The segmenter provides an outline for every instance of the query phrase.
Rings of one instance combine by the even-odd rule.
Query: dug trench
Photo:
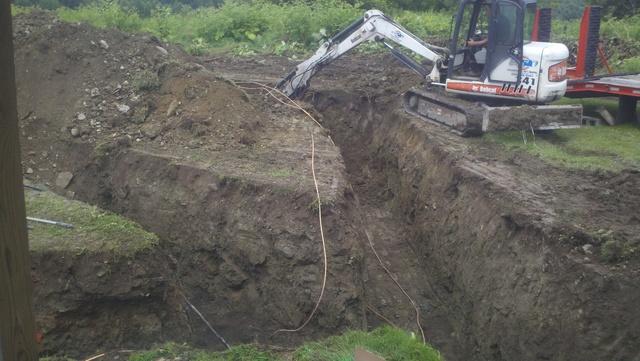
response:
[[[350,94],[339,89],[319,89],[306,99],[313,103],[341,150],[361,213],[362,226],[385,255],[384,259],[421,306],[422,323],[428,340],[441,349],[447,360],[637,360],[640,356],[638,312],[637,266],[604,264],[580,249],[581,245],[599,243],[558,214],[556,192],[566,192],[565,197],[580,197],[554,181],[554,172],[547,167],[543,179],[501,163],[500,156],[472,141],[467,141],[403,112],[399,99],[383,90],[367,96]],[[387,314],[398,316],[404,311],[404,326],[409,327],[411,311],[405,298],[386,301],[393,284],[379,278],[367,279],[368,302]],[[598,184],[594,178],[586,175],[585,183]],[[532,169],[541,166],[528,158]],[[561,207],[572,208],[569,200]],[[369,269],[369,275],[381,274]],[[580,189],[580,181],[573,184]]]
[[[349,328],[374,327],[386,320],[418,334],[415,309],[379,264],[369,245],[374,245],[383,263],[416,303],[427,340],[440,349],[447,360],[609,360],[637,360],[639,356],[638,257],[605,262],[599,256],[604,244],[595,231],[604,227],[618,240],[637,242],[640,176],[631,170],[612,175],[563,170],[528,156],[509,154],[480,140],[466,140],[401,112],[398,95],[415,80],[387,59],[377,62],[361,56],[342,60],[319,76],[305,102],[326,130],[321,129],[303,115],[238,81],[256,77],[276,78],[292,64],[283,58],[247,59],[228,58],[190,59],[178,49],[151,37],[94,29],[85,25],[60,23],[49,16],[37,13],[17,18],[16,41],[18,91],[26,178],[68,197],[101,206],[132,219],[161,238],[158,245],[122,258],[110,252],[75,252],[43,248],[33,250],[36,312],[44,334],[44,353],[78,357],[123,348],[143,348],[164,340],[187,341],[198,346],[220,347],[220,343],[188,304],[193,304],[230,343],[257,342],[290,346],[304,339],[322,337]],[[311,133],[328,255],[327,290],[316,317],[302,332],[273,334],[274,330],[301,325],[316,301],[324,277],[317,203],[311,169]],[[373,73],[368,77],[349,75],[365,67]],[[74,175],[61,185],[60,172]]]

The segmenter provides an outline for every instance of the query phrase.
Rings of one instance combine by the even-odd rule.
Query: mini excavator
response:
[[[276,85],[282,92],[293,98],[302,96],[309,86],[310,79],[320,70],[350,50],[367,41],[381,42],[396,59],[417,73],[424,80],[424,86],[415,87],[404,94],[403,103],[406,111],[423,119],[443,125],[464,136],[478,135],[489,131],[513,129],[542,130],[579,127],[582,123],[582,106],[546,105],[562,97],[567,89],[567,72],[568,48],[563,44],[549,42],[551,22],[549,9],[537,9],[535,0],[461,0],[458,10],[452,21],[452,32],[448,48],[427,44],[378,10],[369,10],[359,19],[322,44],[313,56],[301,63]],[[402,52],[394,44],[411,52]]]

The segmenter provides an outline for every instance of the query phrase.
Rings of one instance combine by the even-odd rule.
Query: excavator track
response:
[[[426,90],[418,88],[413,88],[404,94],[403,99],[404,107],[407,112],[434,123],[446,126],[456,133],[463,136],[476,136],[482,134],[483,107],[481,103],[473,102],[460,98],[454,97],[437,88]]]
[[[426,89],[414,88],[404,93],[403,100],[405,111],[427,121],[448,127],[454,132],[465,137],[478,136],[486,132],[512,130],[533,130],[542,131],[565,128],[576,128],[582,126],[582,107],[573,105],[529,105],[525,104],[508,106],[490,106],[485,103],[472,101],[450,94],[439,88],[432,88]]]

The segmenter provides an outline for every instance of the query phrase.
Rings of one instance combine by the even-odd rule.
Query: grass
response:
[[[568,168],[580,169],[618,171],[631,168],[640,170],[640,126],[629,124],[609,127],[604,126],[598,127],[587,127],[579,129],[571,129],[557,130],[552,133],[544,135],[537,135],[534,140],[530,133],[524,133],[527,140],[525,145],[522,132],[509,132],[488,134],[483,138],[501,145],[510,150],[523,151],[536,156],[552,164]]]
[[[27,14],[31,12],[36,8],[32,7],[27,7],[17,6],[12,4],[11,7],[11,12],[12,16],[20,15],[21,14]]]
[[[609,111],[612,116],[616,117],[618,109],[618,102],[617,98],[587,98],[579,99],[563,98],[553,104],[557,105],[561,105],[578,104],[583,106],[583,110],[585,115],[587,115],[602,118],[597,111],[598,108],[603,107]]]
[[[74,228],[70,229],[33,222],[28,222],[33,228],[29,230],[30,248],[35,251],[53,250],[58,251],[71,252],[76,254],[108,252],[118,256],[132,256],[138,252],[156,246],[159,238],[154,234],[147,232],[134,222],[112,213],[78,201],[73,201],[49,192],[37,192],[29,191],[25,194],[28,217],[43,218],[73,224]]]
[[[294,352],[293,360],[300,361],[348,361],[353,360],[353,353],[356,346],[362,347],[381,356],[387,361],[411,361],[415,360],[428,361],[438,361],[442,359],[438,351],[429,346],[423,344],[414,337],[401,330],[388,327],[383,327],[372,332],[352,331],[339,336],[334,336],[322,341],[304,344]]]
[[[299,361],[353,361],[355,347],[362,347],[383,357],[387,361],[441,361],[442,359],[439,353],[431,347],[423,344],[411,335],[401,330],[389,327],[382,327],[371,332],[351,331],[339,336],[333,336],[322,341],[306,343],[301,346],[292,353],[286,355],[262,350],[254,345],[235,346],[231,350],[224,352],[209,352],[193,349],[185,345],[169,343],[152,350],[133,354],[128,361],[156,361],[162,359],[170,361],[179,359],[197,361],[282,361],[286,360]]]
[[[278,169],[270,172],[270,176],[274,178],[288,178],[292,176],[293,174],[292,170],[288,169]]]

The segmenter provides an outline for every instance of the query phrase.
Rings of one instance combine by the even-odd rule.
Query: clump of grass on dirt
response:
[[[212,361],[280,361],[288,360],[295,361],[344,361],[353,360],[355,348],[362,347],[381,356],[388,361],[442,361],[440,353],[431,347],[423,344],[411,335],[401,330],[390,327],[382,327],[371,332],[355,331],[349,331],[342,335],[328,338],[322,341],[305,343],[292,353],[273,352],[261,350],[258,346],[250,345],[235,346],[231,350],[224,352],[209,352],[193,349],[187,346],[173,343],[166,344],[153,350],[133,354],[128,361],[156,361],[162,359],[169,361],[175,360]]]
[[[107,252],[117,256],[131,256],[142,250],[156,246],[159,238],[154,234],[146,231],[134,222],[115,214],[81,202],[70,200],[50,192],[30,192],[25,193],[27,211],[27,215],[31,217],[48,219],[71,224],[75,227],[71,229],[33,222],[28,223],[33,228],[29,230],[30,246],[32,250],[52,250],[70,252],[78,254]]]
[[[595,170],[619,171],[623,169],[640,169],[640,126],[629,124],[617,126],[586,127],[579,129],[569,129],[557,130],[549,134],[532,136],[530,132],[509,132],[489,134],[484,137],[486,140],[500,144],[510,150],[523,151],[535,155],[552,164],[569,168]]]

